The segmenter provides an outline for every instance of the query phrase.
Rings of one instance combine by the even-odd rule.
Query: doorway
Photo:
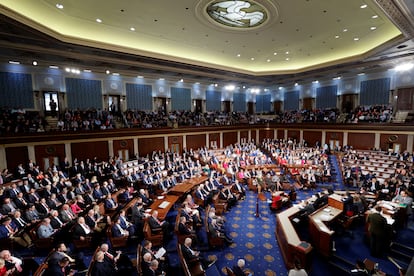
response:
[[[59,109],[58,92],[54,91],[45,91],[44,93],[43,91],[43,96],[45,111],[45,116],[49,116],[56,117],[59,113]]]
[[[248,102],[248,113],[249,115],[253,115],[254,113],[254,107],[255,103],[253,102]]]
[[[224,112],[226,113],[230,113],[231,111],[231,106],[230,101],[223,101],[224,108]]]
[[[120,96],[118,95],[109,95],[108,98],[108,111],[113,115],[114,115],[118,114],[120,105]]]
[[[195,99],[195,113],[202,113],[202,100],[200,99]]]

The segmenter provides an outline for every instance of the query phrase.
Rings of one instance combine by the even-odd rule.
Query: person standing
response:
[[[367,217],[367,222],[369,223],[368,230],[370,237],[370,245],[371,255],[375,257],[381,257],[385,252],[388,246],[389,240],[389,228],[386,219],[381,214],[382,207],[376,206],[374,211]]]

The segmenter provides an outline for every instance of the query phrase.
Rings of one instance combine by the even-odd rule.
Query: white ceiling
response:
[[[255,0],[270,11],[268,22],[262,27],[251,30],[242,30],[219,26],[209,20],[205,14],[205,6],[212,0],[142,0],[138,1],[124,0],[111,1],[97,0],[0,0],[0,12],[66,42],[141,55],[260,76],[265,75],[299,73],[337,64],[366,59],[382,50],[387,49],[410,38],[394,18],[389,19],[390,14],[383,11],[385,1],[374,0]],[[62,4],[64,9],[57,9],[56,4]],[[403,1],[393,1],[405,7]],[[95,22],[98,17],[103,23]],[[399,17],[401,13],[390,15]],[[361,8],[364,3],[367,7]]]

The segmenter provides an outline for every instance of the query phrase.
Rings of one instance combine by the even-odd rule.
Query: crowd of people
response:
[[[370,123],[386,123],[391,121],[393,114],[392,106],[380,105],[372,106],[358,106],[354,111],[343,113],[335,108],[305,110],[307,109],[287,111],[279,113],[270,113],[265,116],[259,114],[253,115],[246,112],[208,112],[172,111],[167,113],[163,111],[150,111],[128,110],[121,114],[117,112],[112,112],[105,109],[94,108],[83,110],[78,109],[74,110],[67,109],[61,113],[57,112],[57,116],[58,120],[57,125],[50,126],[44,117],[40,116],[40,112],[32,111],[28,112],[23,108],[5,109],[1,109],[0,116],[0,134],[27,133],[44,132],[48,130],[61,131],[79,131],[112,129],[116,127],[115,120],[120,121],[120,126],[127,128],[151,128],[193,126],[220,126],[244,124],[259,124],[271,122],[280,123],[359,123],[367,122]]]

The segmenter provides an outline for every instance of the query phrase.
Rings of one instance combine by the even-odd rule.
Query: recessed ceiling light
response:
[[[336,35],[335,38],[337,39],[341,36],[338,35]]]
[[[349,30],[345,28],[344,30],[343,28],[343,32],[347,32]]]
[[[88,69],[84,69],[83,72],[87,73],[91,73],[92,71]]]
[[[102,20],[98,18],[97,17],[96,22],[101,23],[102,23]]]
[[[184,82],[184,80],[182,79],[180,79],[179,82]]]
[[[359,73],[358,76],[361,76],[366,74],[363,72]]]
[[[358,37],[354,37],[353,41],[354,40],[355,41],[359,41],[359,38]]]
[[[367,4],[364,4],[359,7],[362,9],[367,8]]]
[[[197,82],[194,84],[198,85],[201,83]]]
[[[298,86],[300,84],[296,83],[295,82],[294,86]]]
[[[145,77],[139,75],[139,76],[136,77],[139,78],[141,79]]]
[[[284,60],[288,61],[291,59],[287,58]]]
[[[166,80],[163,78],[159,78],[160,81]]]
[[[20,62],[16,61],[9,61],[10,64],[20,64]]]
[[[216,87],[219,85],[216,83],[213,85]]]
[[[285,54],[289,54],[289,51],[286,51]]]
[[[253,57],[251,59],[253,62],[255,58]]]
[[[110,74],[110,71],[108,70],[105,71],[106,74]]]
[[[56,6],[58,9],[62,9],[65,7],[61,4],[57,3]]]
[[[333,80],[340,80],[341,78],[341,76],[337,76],[339,77],[334,77]]]
[[[278,89],[281,90],[284,88],[281,86],[279,86]]]
[[[316,84],[320,82],[318,80],[314,80],[312,83]]]
[[[237,57],[240,57],[241,55],[242,54],[237,54]]]
[[[267,62],[270,62],[272,60],[268,59],[267,58]]]
[[[54,69],[58,69],[59,67],[54,65],[50,65],[49,68]]]
[[[68,68],[65,68],[66,73],[67,72],[70,72],[71,70],[71,69],[67,67]]]
[[[226,90],[230,91],[234,91],[236,87],[234,86],[236,85],[231,84],[229,85],[227,85],[223,88]]]
[[[370,18],[375,19],[379,18],[378,17],[378,15],[374,15]]]
[[[277,52],[274,52],[273,55],[277,55]]]
[[[369,30],[373,30],[372,31],[377,29],[377,27],[373,26],[369,28],[371,29]]]
[[[32,63],[35,67],[36,65],[37,67],[38,63],[37,61],[33,61]]]
[[[112,74],[112,75],[117,76],[121,75],[120,74],[115,72],[113,73]]]
[[[135,31],[135,28],[134,27],[130,27],[130,31]]]

